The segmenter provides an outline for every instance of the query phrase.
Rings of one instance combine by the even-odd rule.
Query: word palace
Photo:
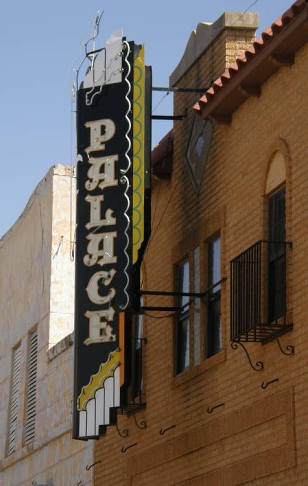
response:
[[[85,224],[86,230],[93,230],[86,237],[88,241],[87,252],[83,258],[84,264],[89,267],[97,265],[101,267],[118,262],[114,252],[115,242],[117,231],[111,231],[110,227],[116,227],[117,220],[114,216],[114,208],[109,207],[103,210],[104,194],[96,195],[91,195],[91,192],[98,188],[104,191],[108,187],[117,186],[119,182],[115,175],[115,165],[118,161],[118,154],[114,155],[95,157],[95,153],[105,150],[105,144],[114,137],[116,129],[114,122],[110,119],[103,119],[85,123],[86,127],[90,129],[90,145],[85,149],[90,167],[87,174],[88,178],[85,184],[85,189],[90,193],[85,196],[85,200],[89,205],[89,221]],[[117,269],[112,267],[108,270],[98,270],[90,278],[86,290],[90,302],[100,305],[109,304],[108,308],[93,311],[87,310],[85,315],[89,320],[89,337],[84,341],[87,345],[99,342],[108,342],[116,340],[112,327],[109,323],[113,321],[115,310],[110,304],[115,297],[116,291],[112,284]],[[101,295],[100,290],[103,286],[107,289],[105,295]]]

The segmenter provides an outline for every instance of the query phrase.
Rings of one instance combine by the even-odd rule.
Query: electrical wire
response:
[[[145,278],[146,273],[145,258],[153,233],[154,232],[151,232],[149,237],[145,251],[141,262],[142,274],[142,280],[140,284],[141,290],[143,287],[143,285]],[[159,200],[159,198],[161,187],[161,183],[158,188],[158,191],[156,204],[153,212],[152,225],[153,227],[156,217]]]
[[[167,91],[162,97],[158,103],[156,105],[152,111],[152,113],[156,113],[155,112],[160,105],[164,100],[170,93],[170,91]]]
[[[161,217],[153,231],[153,235],[152,240],[153,242],[153,239],[156,235],[159,227],[162,221],[165,214],[166,214],[167,210],[175,192],[176,187],[175,185],[173,189],[171,192],[170,196],[166,205],[162,213]]]
[[[75,234],[73,238],[73,179],[75,170],[74,169],[74,164],[73,160],[74,158],[74,154],[78,152],[74,143],[74,130],[73,126],[75,118],[74,115],[76,104],[77,88],[73,80],[71,88],[71,99],[70,122],[70,209],[69,207],[70,215],[70,260],[74,262],[74,256]]]
[[[260,0],[256,0],[248,6],[244,11],[244,13],[245,13],[259,1]]]
[[[170,203],[172,198],[175,191],[175,187],[171,193],[168,201],[163,211],[160,219],[156,226],[151,232],[142,260],[142,271],[144,276],[146,273],[146,269],[145,258],[149,249],[150,245],[152,242],[157,233],[157,231],[166,212]],[[143,288],[144,278],[143,278],[141,283],[140,285],[141,289]],[[154,212],[153,221],[154,219],[155,214]],[[155,211],[156,213],[156,208],[158,207],[156,206]],[[157,205],[158,205],[158,199],[157,201]]]
[[[53,256],[52,255],[52,260],[57,256],[63,243],[64,237],[64,235],[61,235],[59,243],[55,252]]]

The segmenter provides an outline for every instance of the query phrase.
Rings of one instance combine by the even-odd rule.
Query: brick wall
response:
[[[307,185],[307,132],[306,123],[308,103],[308,45],[297,52],[293,67],[283,67],[263,85],[260,98],[249,98],[234,114],[230,126],[216,124],[214,137],[204,174],[199,197],[195,194],[185,160],[186,147],[191,125],[192,112],[187,120],[175,122],[173,170],[170,181],[154,181],[152,197],[152,233],[143,268],[144,289],[169,290],[174,289],[174,264],[186,256],[191,257],[191,250],[198,244],[201,248],[201,288],[206,288],[206,255],[204,244],[219,229],[222,240],[222,275],[228,278],[222,285],[221,315],[224,350],[178,376],[174,377],[174,318],[154,319],[144,316],[145,332],[148,342],[144,354],[146,410],[136,413],[136,421],[146,420],[147,428],[139,430],[132,417],[119,417],[119,430],[129,429],[128,438],[120,438],[115,428],[108,429],[107,436],[97,441],[96,460],[103,461],[95,467],[95,485],[102,485],[193,486],[200,485],[220,486],[245,484],[251,486],[270,485],[289,486],[308,483],[308,418],[307,297],[308,241],[305,222],[308,210]],[[294,356],[282,355],[275,341],[262,346],[259,342],[247,345],[253,362],[264,361],[264,372],[253,372],[243,351],[231,349],[229,339],[230,317],[230,260],[266,235],[265,188],[266,175],[271,157],[278,149],[284,155],[287,166],[286,194],[287,204],[287,240],[293,241],[289,279],[288,305],[292,309],[294,330],[280,338],[283,349],[289,344],[296,346]],[[210,67],[205,54],[182,80],[181,85],[193,86],[208,82]],[[194,103],[197,95],[177,94],[175,98],[175,114]],[[159,305],[174,305],[173,298],[147,297],[144,304]],[[221,403],[225,404],[209,414],[206,409]],[[264,390],[260,384],[279,378]],[[205,308],[201,305],[201,328],[205,318]],[[201,356],[205,356],[202,330],[201,337]],[[172,427],[161,436],[159,429]],[[125,454],[120,448],[133,445]],[[238,48],[239,40],[234,38],[234,49]]]

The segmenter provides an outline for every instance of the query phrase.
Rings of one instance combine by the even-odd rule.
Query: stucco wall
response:
[[[71,429],[72,425],[71,404],[73,389],[73,350],[71,341],[63,339],[72,332],[74,323],[74,262],[71,256],[71,243],[70,225],[74,236],[74,221],[70,221],[75,209],[71,202],[71,193],[74,201],[75,179],[70,177],[70,168],[62,165],[56,165],[50,169],[46,176],[38,185],[19,219],[12,228],[0,241],[0,433],[0,484],[4,486],[17,486],[35,484],[64,485],[91,484],[92,472],[85,469],[86,465],[92,463],[92,445],[71,440]],[[36,325],[38,329],[38,346],[37,397],[35,439],[32,444],[24,446],[22,440],[24,415],[27,345],[28,332]],[[12,349],[19,341],[22,347],[22,357],[17,444],[17,450],[7,457],[6,443],[7,437],[7,423]]]
[[[52,244],[51,267],[50,304],[50,321],[49,346],[51,347],[66,335],[73,331],[74,321],[73,322],[74,306],[74,266],[72,241],[74,240],[75,202],[75,197],[71,197],[71,192],[75,193],[75,178],[70,178],[70,168],[62,165],[57,165],[54,171],[53,194]],[[73,221],[71,221],[70,215],[71,213]]]

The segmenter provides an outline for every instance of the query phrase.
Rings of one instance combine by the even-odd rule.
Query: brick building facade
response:
[[[174,114],[189,111],[184,121],[175,121],[173,129],[153,151],[152,230],[142,269],[143,290],[152,290],[206,293],[203,297],[144,296],[144,306],[180,307],[180,311],[148,312],[143,317],[143,337],[147,340],[143,348],[143,401],[147,404],[133,415],[118,415],[118,430],[111,428],[95,445],[95,484],[190,486],[273,485],[288,486],[308,483],[308,424],[307,293],[308,249],[305,221],[308,210],[307,186],[308,34],[308,6],[306,1],[299,0],[255,42],[256,15],[226,14],[210,27],[203,24],[193,33],[181,62],[169,79],[172,86],[190,88],[209,88],[205,95],[194,93],[175,93],[174,98]],[[251,247],[259,252],[260,260],[248,251],[246,260],[238,257]],[[230,346],[231,336],[236,342]],[[223,77],[216,79],[227,68]]]

